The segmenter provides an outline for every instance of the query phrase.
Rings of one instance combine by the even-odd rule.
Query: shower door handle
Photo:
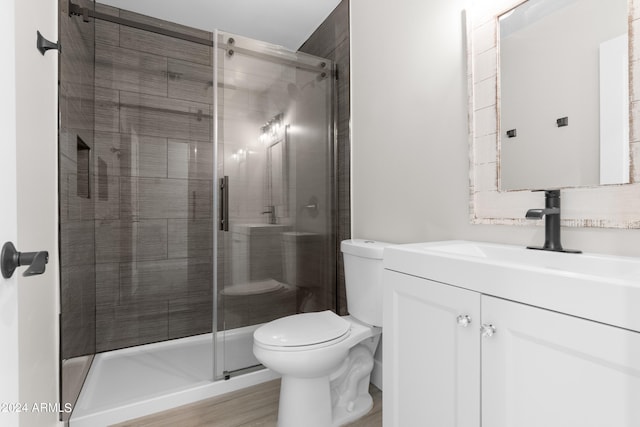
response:
[[[219,230],[224,231],[229,231],[229,176],[225,176],[219,179],[220,198],[219,199]]]

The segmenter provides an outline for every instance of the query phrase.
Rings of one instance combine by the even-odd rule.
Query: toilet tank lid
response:
[[[383,248],[393,245],[389,243],[365,239],[352,239],[350,240],[345,240],[341,242],[341,252],[361,257],[376,259],[382,259],[383,255]]]
[[[348,332],[351,324],[331,311],[327,310],[322,312],[305,313],[293,315],[274,320],[258,328],[254,333],[254,339],[258,342],[267,345],[282,347],[292,347],[312,345],[321,343],[333,340],[342,336]]]

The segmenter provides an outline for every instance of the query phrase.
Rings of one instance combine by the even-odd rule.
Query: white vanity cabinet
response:
[[[436,427],[479,426],[480,408],[480,294],[408,275],[384,270],[383,332],[383,385],[384,389],[383,410],[383,424],[387,427]]]
[[[468,427],[605,427],[640,427],[640,333],[520,303],[485,295],[479,292],[385,269],[383,362],[384,388],[383,413],[384,427]]]
[[[492,337],[482,337],[482,425],[494,427],[602,427],[606,426],[629,427],[640,427],[640,333],[522,304],[482,295],[481,302],[483,324],[492,324],[496,329]]]

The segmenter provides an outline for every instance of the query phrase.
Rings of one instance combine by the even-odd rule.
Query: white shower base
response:
[[[94,427],[105,426],[169,409],[278,378],[278,375],[267,369],[245,374],[226,380],[213,381],[213,362],[212,333],[108,352],[96,355],[70,420],[70,427]],[[258,364],[252,353],[253,332],[257,326],[253,326],[224,332],[224,345],[218,345],[218,351],[224,351],[227,360],[226,369],[230,370]],[[218,341],[223,339],[223,332],[218,332]]]

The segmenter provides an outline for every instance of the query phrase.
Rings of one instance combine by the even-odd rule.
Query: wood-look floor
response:
[[[280,380],[274,380],[258,385],[198,402],[115,425],[112,427],[191,427],[204,426],[227,427],[276,427]],[[382,427],[382,391],[371,385],[370,390],[374,400],[374,407],[368,414],[355,422],[348,424],[349,427]]]

